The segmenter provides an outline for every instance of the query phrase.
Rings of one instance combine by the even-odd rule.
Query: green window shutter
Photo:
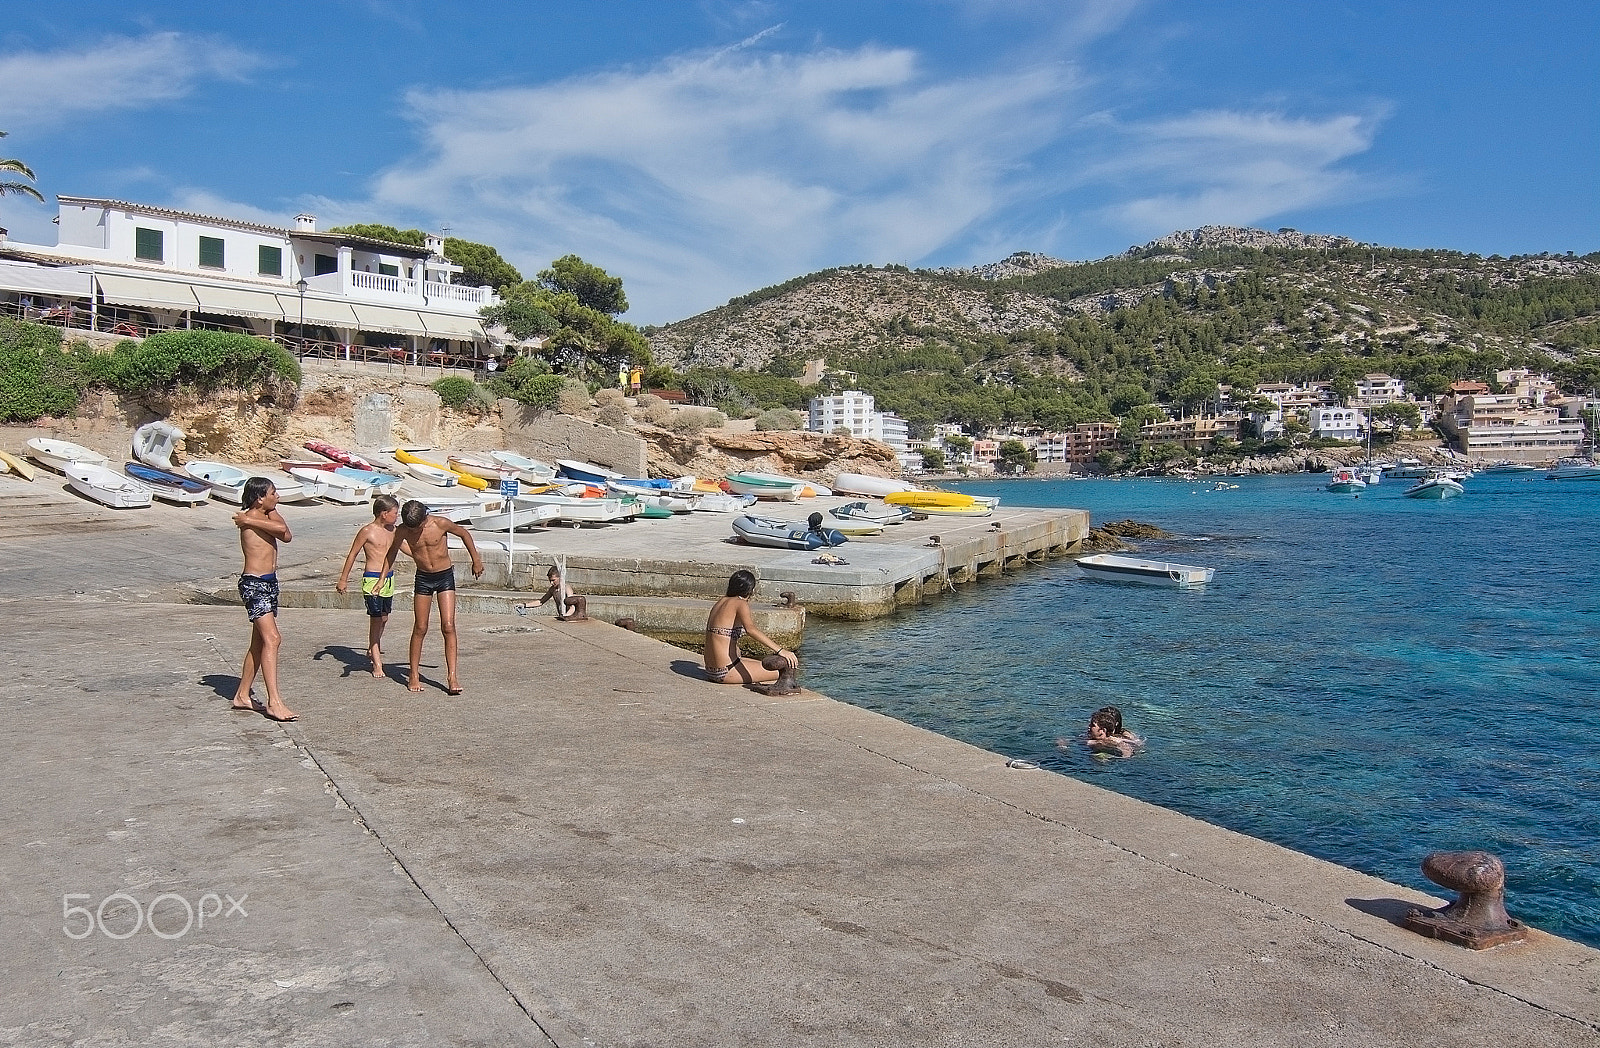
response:
[[[324,275],[338,272],[338,264],[337,257],[320,254],[315,254],[314,259],[314,275]]]
[[[258,251],[258,272],[262,275],[282,276],[282,249],[274,246],[260,245]]]
[[[398,265],[379,263],[378,268],[379,274],[396,277],[400,276]]]
[[[136,258],[141,260],[156,261],[164,261],[164,233],[160,230],[136,227]]]
[[[224,241],[220,238],[201,236],[199,240],[199,266],[206,268],[224,268]]]

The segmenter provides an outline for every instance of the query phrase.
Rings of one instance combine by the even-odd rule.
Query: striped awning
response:
[[[199,306],[189,284],[124,275],[96,274],[95,280],[105,301],[109,303],[184,311],[193,311]]]

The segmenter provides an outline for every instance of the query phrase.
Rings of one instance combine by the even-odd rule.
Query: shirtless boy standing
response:
[[[242,511],[233,515],[233,521],[240,530],[243,564],[238,590],[252,625],[251,642],[243,660],[239,684],[231,706],[236,711],[258,711],[276,721],[294,721],[298,716],[283,703],[278,689],[277,662],[281,637],[276,621],[279,591],[276,574],[278,542],[292,542],[292,534],[283,516],[277,511],[278,493],[271,481],[262,477],[251,477],[245,483],[242,494]],[[251,691],[258,668],[265,684],[267,699],[266,707],[258,707],[252,702]]]
[[[341,595],[347,592],[348,578],[358,553],[363,555],[364,570],[362,591],[369,622],[369,638],[368,653],[371,659],[371,671],[374,678],[383,679],[385,675],[382,664],[381,639],[392,609],[393,575],[385,578],[381,569],[399,518],[399,501],[390,495],[379,495],[373,500],[372,509],[374,520],[360,529],[355,537],[341,571],[336,588]]]
[[[381,574],[384,582],[391,577],[395,561],[403,545],[408,545],[416,567],[414,590],[414,624],[409,647],[410,664],[409,691],[421,693],[420,660],[433,598],[438,598],[447,672],[447,694],[454,696],[462,693],[457,671],[456,582],[446,538],[452,534],[460,538],[469,553],[474,577],[481,577],[485,569],[470,532],[445,517],[429,514],[426,504],[410,499],[401,509],[399,525],[392,536]]]

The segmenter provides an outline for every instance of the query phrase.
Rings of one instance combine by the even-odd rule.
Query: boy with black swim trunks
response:
[[[414,589],[414,624],[410,642],[410,672],[408,690],[421,693],[420,660],[433,599],[438,599],[447,671],[447,694],[454,696],[462,693],[457,671],[456,582],[446,538],[452,534],[461,539],[471,558],[471,569],[475,578],[481,577],[485,569],[470,532],[446,518],[430,514],[423,503],[411,499],[401,508],[399,525],[392,536],[381,574],[380,583],[389,580],[402,545],[407,545],[416,566]]]
[[[292,534],[285,520],[277,510],[278,494],[274,485],[264,477],[251,477],[245,483],[242,494],[242,511],[233,515],[233,521],[240,530],[243,564],[238,590],[252,625],[251,641],[243,660],[240,681],[231,706],[236,711],[259,712],[277,721],[294,721],[298,716],[283,703],[278,688],[277,661],[281,638],[276,622],[279,592],[276,574],[278,542],[292,542]],[[268,695],[265,707],[254,705],[250,692],[259,668]]]
[[[336,587],[340,594],[346,593],[351,569],[358,553],[363,553],[364,565],[362,591],[369,622],[369,638],[368,653],[371,659],[371,671],[374,678],[381,679],[385,676],[382,663],[381,638],[392,609],[393,587],[392,575],[386,578],[380,569],[399,518],[400,507],[397,499],[389,495],[379,495],[373,500],[372,509],[374,520],[360,529],[355,537],[341,571]]]

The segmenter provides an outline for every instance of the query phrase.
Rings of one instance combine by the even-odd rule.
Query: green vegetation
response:
[[[35,186],[29,184],[35,177],[31,169],[20,160],[11,158],[0,158],[0,172],[22,174],[29,182],[13,181],[0,181],[0,197],[11,195],[30,196],[42,203],[43,197]],[[0,138],[6,137],[8,132],[0,131]]]
[[[446,236],[443,242],[443,256],[452,262],[463,267],[463,272],[452,277],[452,283],[468,286],[489,286],[497,289],[522,283],[522,277],[519,271],[499,255],[497,249],[491,246]],[[328,233],[340,233],[417,247],[425,246],[425,233],[416,229],[403,230],[385,224],[359,223],[329,229]]]
[[[548,365],[543,360],[527,357],[519,357],[511,362],[507,368],[491,381],[490,388],[494,393],[534,407],[547,408],[556,408],[566,382],[562,376],[552,374]]]
[[[162,393],[184,388],[205,392],[258,389],[275,380],[301,381],[300,367],[280,346],[243,334],[208,331],[174,331],[151,336],[140,342],[125,340],[109,352],[98,352],[83,341],[63,350],[60,330],[54,327],[0,319],[0,422],[29,422],[49,415],[60,416],[74,411],[85,394],[98,389],[133,395]]]
[[[442,405],[451,409],[480,415],[488,411],[493,405],[493,393],[469,379],[461,377],[446,377],[435,382],[430,386],[440,397]]]

